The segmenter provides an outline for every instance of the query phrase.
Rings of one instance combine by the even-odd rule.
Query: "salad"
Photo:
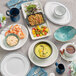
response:
[[[32,33],[34,37],[40,37],[48,34],[49,30],[47,27],[48,26],[41,26],[41,28],[38,24],[36,27],[32,28]]]
[[[28,15],[37,13],[37,10],[40,10],[40,8],[38,8],[36,4],[30,4],[26,6],[26,10],[25,11],[27,14]]]

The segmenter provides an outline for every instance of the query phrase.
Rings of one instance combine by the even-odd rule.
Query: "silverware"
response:
[[[17,4],[18,4],[24,1],[29,1],[27,0],[21,0],[23,1],[18,0],[18,2],[17,3],[10,6],[11,8],[11,6],[15,6],[16,8]]]
[[[41,76],[46,73],[44,72],[39,75],[40,76]]]
[[[39,73],[40,69],[41,68],[37,68],[32,75],[33,76]]]

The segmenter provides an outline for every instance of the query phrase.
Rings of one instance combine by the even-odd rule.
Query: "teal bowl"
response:
[[[8,34],[5,38],[5,43],[9,46],[7,42],[6,41],[9,35],[10,36],[15,36],[18,40],[18,42],[15,46],[19,43],[19,38],[16,34],[10,33],[12,34]],[[12,47],[11,45],[10,47]]]
[[[71,40],[76,34],[76,29],[74,27],[70,26],[64,26],[55,31],[54,36],[55,39],[59,41],[64,42]]]

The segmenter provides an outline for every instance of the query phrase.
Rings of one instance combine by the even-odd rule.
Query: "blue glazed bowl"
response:
[[[76,33],[76,29],[74,27],[70,26],[64,26],[55,31],[54,36],[56,40],[63,42],[65,42],[72,39],[75,35]]]

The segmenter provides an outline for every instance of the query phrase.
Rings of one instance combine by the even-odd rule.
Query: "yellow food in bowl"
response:
[[[43,43],[38,43],[35,47],[34,51],[36,56],[40,58],[45,58],[49,57],[52,53],[52,48],[49,44],[42,42]]]

